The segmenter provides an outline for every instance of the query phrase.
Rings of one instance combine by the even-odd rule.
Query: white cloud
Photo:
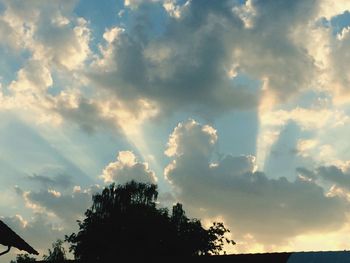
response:
[[[51,73],[47,67],[41,61],[37,60],[33,60],[28,62],[26,66],[18,71],[17,80],[12,82],[8,88],[16,93],[21,93],[21,91],[25,92],[27,90],[30,95],[30,92],[35,94],[36,93],[45,92],[53,83]]]
[[[344,12],[345,11],[349,11],[350,9],[350,3],[347,1],[338,1],[326,0],[322,0],[321,2],[320,0],[319,15],[320,17],[324,17],[327,19],[331,19],[331,18]]]
[[[117,160],[108,164],[104,169],[101,176],[106,183],[115,182],[119,184],[123,184],[129,181],[134,180],[140,182],[152,183],[156,183],[157,179],[154,172],[150,170],[147,163],[142,163],[137,161],[136,156],[132,152],[128,151],[122,151],[118,153]]]
[[[60,101],[64,94],[74,92],[73,86],[81,87],[84,78],[81,72],[91,54],[90,47],[90,29],[87,21],[74,15],[73,10],[76,1],[34,1],[28,1],[24,4],[17,1],[3,1],[4,11],[0,15],[0,33],[6,35],[0,40],[0,45],[7,45],[8,50],[13,48],[13,52],[27,54],[22,67],[18,70],[16,79],[12,80],[9,85],[1,88],[7,92],[2,92],[0,110],[11,110],[23,114],[27,112],[28,118],[38,122],[47,121],[57,125],[64,116],[59,112],[56,100]],[[57,95],[51,94],[49,89],[56,84],[59,80],[59,89],[63,91]]]
[[[19,48],[30,51],[34,60],[40,60],[43,65],[51,64],[59,67],[63,66],[69,70],[75,69],[81,66],[90,53],[89,43],[90,39],[90,31],[87,26],[87,22],[82,18],[77,18],[73,15],[72,11],[75,1],[66,1],[59,3],[55,1],[28,1],[24,4],[21,4],[17,1],[4,1],[5,10],[0,19],[6,27],[10,37],[10,43],[14,43],[11,47]]]
[[[254,18],[255,14],[256,16],[256,11],[251,0],[247,0],[244,5],[233,7],[232,11],[244,22],[244,26],[247,28],[251,28],[255,25],[253,24]]]
[[[297,143],[297,148],[298,154],[299,154],[304,157],[306,157],[310,156],[310,151],[314,149],[317,146],[318,142],[317,140],[309,139],[307,140],[299,139]]]
[[[294,123],[298,125],[303,132],[309,132],[312,136],[312,137],[306,146],[307,141],[300,141],[298,145],[295,146],[299,152],[303,157],[311,156],[318,161],[325,161],[332,162],[334,158],[338,158],[333,153],[328,143],[324,142],[325,138],[325,135],[330,134],[334,131],[348,126],[349,122],[349,117],[344,109],[339,109],[319,99],[316,104],[312,105],[309,107],[297,107],[290,109],[277,109],[263,110],[259,113],[260,117],[259,119],[260,131],[259,131],[257,156],[259,164],[259,168],[263,169],[264,165],[273,145],[277,142],[281,132],[290,123]],[[319,144],[315,147],[311,147],[311,141],[314,145]]]
[[[139,5],[144,4],[158,2],[164,1],[162,0],[124,0],[124,4],[125,6],[133,9],[138,7]]]
[[[189,154],[188,150],[190,149],[190,153],[207,156],[211,153],[216,142],[217,138],[216,130],[210,126],[207,125],[203,126],[198,123],[194,120],[190,120],[184,123],[179,123],[170,136],[165,153],[168,157],[176,156],[180,156],[185,154]],[[200,143],[204,141],[206,143]]]
[[[275,126],[283,126],[289,121],[294,121],[300,125],[304,129],[311,130],[316,129],[320,129],[324,127],[334,127],[341,126],[348,123],[349,118],[345,112],[340,110],[329,108],[304,108],[298,107],[291,110],[282,110],[270,111],[265,113],[261,115],[261,121],[264,125]]]

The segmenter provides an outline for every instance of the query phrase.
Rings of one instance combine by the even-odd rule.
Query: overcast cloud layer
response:
[[[232,251],[243,252],[294,250],[341,250],[346,248],[350,241],[346,234],[350,229],[348,214],[350,182],[349,120],[350,104],[350,74],[348,67],[350,52],[350,3],[343,1],[319,0],[272,1],[244,0],[116,0],[110,1],[0,0],[0,206],[2,219],[43,253],[49,243],[77,229],[76,221],[91,204],[91,195],[109,183],[125,183],[131,179],[159,184],[161,206],[181,201],[189,215],[199,217],[205,223],[220,219],[228,225],[237,244]]]

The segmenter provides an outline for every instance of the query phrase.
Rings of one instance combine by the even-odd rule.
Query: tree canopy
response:
[[[28,254],[19,254],[16,256],[16,260],[11,260],[10,263],[32,263],[36,262],[36,259],[32,257],[28,256]]]
[[[74,253],[76,259],[88,262],[102,262],[122,256],[133,256],[137,255],[145,257],[162,256],[189,256],[219,254],[223,249],[224,243],[235,243],[224,236],[230,231],[221,223],[215,223],[208,229],[204,229],[199,219],[188,219],[181,204],[174,204],[171,215],[166,208],[157,208],[156,202],[158,195],[157,186],[153,184],[146,184],[132,181],[123,185],[112,184],[100,193],[93,196],[93,204],[85,213],[85,219],[79,222],[79,232],[66,237],[66,239],[70,244],[70,251]]]
[[[59,239],[52,244],[52,249],[48,249],[48,254],[43,256],[43,259],[47,262],[58,263],[62,263],[66,261],[66,252],[63,246],[63,241]]]

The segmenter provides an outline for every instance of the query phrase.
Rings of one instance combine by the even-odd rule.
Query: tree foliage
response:
[[[59,239],[52,244],[52,249],[48,249],[48,255],[44,255],[43,257],[45,261],[55,263],[61,263],[65,262],[66,258],[66,252],[63,246],[63,241]]]
[[[10,263],[29,263],[36,262],[35,258],[28,256],[28,254],[19,254],[16,256],[16,260],[11,260]]]
[[[85,212],[85,219],[79,222],[79,232],[66,237],[67,241],[71,244],[70,249],[77,259],[88,262],[105,262],[120,256],[142,255],[144,257],[177,255],[175,256],[188,256],[217,254],[221,252],[225,243],[235,244],[230,240],[225,238],[225,234],[229,232],[222,223],[215,223],[208,230],[204,229],[199,220],[187,218],[181,204],[175,204],[170,215],[167,209],[155,207],[158,195],[157,186],[153,184],[145,184],[132,181],[123,185],[112,184],[103,190],[101,194],[93,195],[93,206]]]

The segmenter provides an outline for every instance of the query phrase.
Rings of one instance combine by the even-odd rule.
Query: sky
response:
[[[281,251],[336,250],[350,249],[350,206],[350,73],[348,66],[350,59],[350,2],[346,0],[263,0],[124,0],[0,0],[0,217],[39,251],[45,253],[51,242],[77,230],[77,221],[91,204],[91,196],[111,183],[124,183],[130,180],[157,183],[160,191],[159,205],[169,207],[176,202],[182,202],[188,216],[200,218],[205,226],[216,220],[224,222],[237,244],[228,252],[235,253]]]

